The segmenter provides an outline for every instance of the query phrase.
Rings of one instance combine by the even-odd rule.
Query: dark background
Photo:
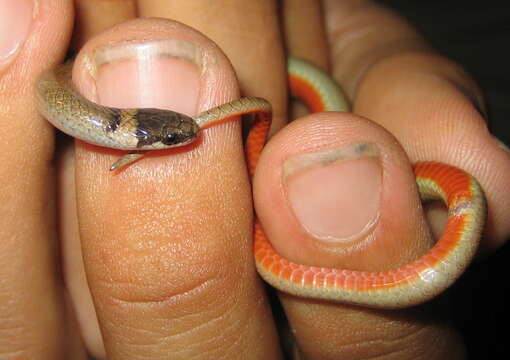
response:
[[[395,10],[409,20],[442,53],[461,64],[477,80],[485,95],[489,113],[489,123],[492,133],[509,146],[510,142],[510,1],[504,1],[414,0],[379,0],[378,2]],[[470,359],[510,359],[510,284],[508,267],[510,267],[510,247],[506,246],[495,254],[473,265],[454,287],[451,291],[453,317],[457,327],[464,338]]]

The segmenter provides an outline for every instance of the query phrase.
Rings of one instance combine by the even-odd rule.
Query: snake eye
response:
[[[168,134],[166,136],[166,141],[171,142],[172,142],[175,137],[176,136],[172,133]]]
[[[178,134],[171,132],[173,133],[167,133],[164,137],[164,138],[162,142],[166,145],[173,145],[179,142],[179,138]]]

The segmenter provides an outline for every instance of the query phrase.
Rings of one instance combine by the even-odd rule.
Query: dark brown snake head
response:
[[[192,142],[197,136],[200,129],[194,119],[186,115],[169,110],[153,109],[138,109],[137,113],[133,116],[137,123],[135,134],[138,140],[138,148],[150,147],[155,148],[164,148],[181,146]]]

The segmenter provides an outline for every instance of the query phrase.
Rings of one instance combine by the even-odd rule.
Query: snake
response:
[[[393,309],[409,307],[424,303],[442,292],[458,279],[470,263],[476,252],[486,218],[486,201],[482,189],[476,179],[465,171],[447,164],[423,161],[413,165],[419,195],[422,201],[439,200],[446,205],[448,217],[443,233],[429,251],[407,264],[387,271],[363,271],[322,267],[296,263],[278,254],[266,237],[262,226],[255,215],[253,242],[253,252],[256,268],[261,277],[276,289],[295,296],[372,308]],[[72,137],[100,146],[131,151],[117,161],[109,170],[116,170],[130,164],[143,156],[144,151],[182,146],[192,142],[207,128],[226,121],[236,121],[241,115],[254,114],[250,130],[245,141],[245,152],[248,171],[252,178],[255,173],[257,164],[271,125],[271,104],[259,97],[244,97],[213,108],[194,116],[189,116],[169,110],[146,108],[125,109],[102,106],[83,97],[72,83],[71,76],[73,63],[69,62],[42,73],[36,83],[36,101],[39,112],[54,126]],[[288,61],[288,77],[291,94],[304,102],[312,112],[331,111],[349,111],[349,104],[341,88],[328,73],[303,60],[290,57]]]

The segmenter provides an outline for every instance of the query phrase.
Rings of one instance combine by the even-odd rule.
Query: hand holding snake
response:
[[[258,271],[265,280],[278,289],[295,295],[379,308],[395,308],[412,306],[428,300],[445,289],[459,277],[467,266],[475,253],[485,221],[486,208],[484,195],[477,181],[467,173],[445,164],[423,162],[415,165],[416,179],[422,200],[442,200],[448,208],[448,222],[443,234],[436,245],[427,253],[410,264],[384,272],[356,271],[318,267],[295,263],[278,254],[267,239],[259,222],[255,222],[254,243],[254,255]],[[243,98],[206,111],[195,117],[191,117],[168,110],[148,109],[120,109],[101,106],[85,99],[71,86],[71,63],[59,69],[44,73],[38,81],[37,90],[39,110],[53,125],[72,136],[93,144],[125,150],[153,150],[187,145],[198,137],[200,131],[221,122],[229,121],[242,115],[257,114],[257,119],[252,126],[246,142],[246,156],[249,173],[253,176],[271,124],[271,108],[268,102],[259,98]],[[289,81],[293,94],[302,98],[313,111],[344,111],[348,109],[347,102],[341,90],[328,75],[304,61],[289,58]],[[127,154],[111,166],[111,171],[125,166],[142,157],[143,153]],[[187,56],[188,60],[195,61],[190,54],[184,52],[178,56]]]
[[[2,230],[2,313],[10,326],[1,335],[3,352],[55,358],[68,358],[67,339],[80,339],[66,315],[58,269],[63,265],[66,284],[75,305],[88,349],[101,359],[102,338],[111,358],[131,359],[148,352],[157,359],[182,351],[238,358],[256,351],[264,358],[277,358],[279,347],[272,314],[255,269],[251,237],[251,199],[236,118],[200,130],[197,139],[187,146],[156,152],[116,173],[107,170],[121,152],[77,142],[75,164],[69,147],[54,147],[54,130],[36,111],[33,87],[40,72],[61,63],[72,29],[72,2],[44,0],[39,3],[25,42],[12,56],[13,61],[1,64],[0,91],[3,101],[3,187],[1,192],[4,211]],[[361,117],[333,112],[312,115],[294,122],[282,129],[285,101],[283,58],[277,48],[282,36],[257,37],[257,49],[275,39],[275,45],[256,52],[245,34],[280,34],[272,12],[259,13],[235,7],[224,7],[220,21],[214,23],[190,10],[188,20],[175,8],[168,15],[193,26],[217,41],[233,61],[244,93],[271,100],[275,133],[257,164],[254,199],[259,218],[276,252],[301,264],[374,271],[395,269],[424,255],[432,246],[426,234],[415,183],[406,155],[395,139],[401,142],[413,161],[429,159],[454,164],[475,175],[483,185],[489,204],[488,234],[484,246],[496,248],[507,232],[508,197],[504,190],[509,171],[507,155],[496,146],[465,92],[471,89],[445,61],[418,53],[381,60],[377,52],[359,52],[355,49],[373,48],[374,42],[352,41],[347,51],[317,52],[318,36],[311,39],[292,31],[302,48],[289,41],[292,54],[312,59],[326,69],[329,58],[332,72],[344,86],[356,112],[385,126],[389,132]],[[323,251],[304,250],[305,258],[295,257],[289,247],[302,250],[299,224],[282,211],[285,197],[278,191],[291,182],[279,175],[288,157],[351,145],[356,152],[370,153],[368,144],[378,145],[384,178],[379,221],[373,229],[382,234],[376,244],[365,240],[359,252],[324,261]],[[230,65],[219,52],[209,52],[207,71],[199,75],[200,98],[190,94],[191,110],[182,110],[169,94],[182,91],[167,72],[178,65],[139,51],[123,61],[113,61],[94,74],[99,49],[115,51],[126,42],[145,50],[148,43],[164,39],[181,39],[211,50],[214,46],[188,28],[161,20],[142,19],[122,24],[95,37],[89,32],[74,66],[73,82],[88,99],[119,108],[153,107],[175,109],[192,117],[238,98],[238,86]],[[410,354],[448,353],[460,347],[458,337],[434,305],[401,311],[369,310],[366,305],[352,307],[332,301],[318,301],[305,294],[298,297],[280,293],[280,300],[303,353],[313,360],[320,353],[352,358],[397,351],[403,360]],[[224,33],[229,19],[246,19],[236,33]],[[348,206],[330,219],[349,227]],[[124,125],[136,125],[137,119],[134,109],[124,112]],[[146,144],[152,141],[155,132],[140,131],[135,137]],[[209,14],[220,2],[204,2],[199,14]],[[97,19],[119,21],[108,16],[127,13],[101,10]],[[354,196],[351,204],[361,214],[370,200],[356,201]],[[56,256],[56,216],[63,253]],[[162,8],[151,14],[140,6],[141,16],[166,16]],[[76,205],[71,200],[78,200],[79,223],[72,227]],[[160,2],[160,7],[185,5],[192,2]],[[340,176],[340,185],[335,189],[350,195]],[[89,289],[93,293],[94,305],[85,303]],[[361,70],[374,63],[367,75],[360,80]],[[306,23],[321,13],[307,11]],[[328,8],[329,19],[343,12]],[[79,264],[87,273],[88,283],[80,276]],[[431,339],[441,340],[435,348],[430,350]],[[111,6],[126,7],[129,2],[114,2]],[[423,311],[434,320],[423,323]],[[104,97],[109,92],[123,103]],[[121,122],[110,121],[110,132]],[[378,41],[379,49],[387,49],[387,43]],[[392,235],[404,240],[395,246]],[[133,86],[134,79],[150,80]],[[332,34],[339,39],[343,36],[334,28]],[[259,57],[261,53],[275,54],[271,58]],[[102,327],[88,321],[97,317]],[[373,19],[370,23],[377,29],[381,24]],[[323,2],[331,6],[348,2]],[[174,135],[159,140],[173,142]],[[19,338],[19,331],[33,336]],[[342,60],[359,65],[358,70]],[[84,254],[72,252],[81,246]],[[150,121],[151,111],[142,116]],[[453,212],[462,212],[463,203]],[[77,28],[82,35],[89,29]],[[12,20],[29,19],[20,15]],[[173,80],[159,85],[161,79]],[[75,178],[76,189],[69,184]],[[76,4],[98,3],[94,0]]]

